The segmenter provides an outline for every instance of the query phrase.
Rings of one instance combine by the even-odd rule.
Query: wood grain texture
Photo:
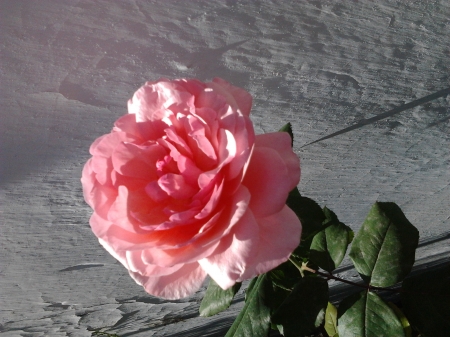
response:
[[[130,278],[125,270],[101,248],[87,224],[91,211],[83,200],[80,183],[81,170],[89,156],[88,149],[94,139],[110,130],[114,121],[126,112],[126,101],[144,81],[160,78],[195,77],[204,80],[221,77],[248,90],[254,97],[252,117],[257,133],[275,131],[290,120],[295,136],[294,147],[302,162],[301,192],[333,210],[343,222],[357,230],[375,200],[397,202],[411,222],[418,227],[423,241],[417,253],[419,268],[448,261],[450,254],[450,171],[449,94],[314,144],[301,146],[412,101],[450,87],[450,3],[446,1],[362,1],[345,3],[326,1],[94,1],[32,1],[2,0],[0,4],[1,91],[0,98],[0,330],[3,336],[92,336],[92,330],[101,328],[121,336],[223,336],[242,305],[243,289],[229,310],[211,318],[198,317],[198,309],[204,288],[191,298],[178,301],[164,301],[148,295]],[[345,265],[337,272],[347,278],[356,278],[356,271]],[[334,287],[337,297],[343,288]]]

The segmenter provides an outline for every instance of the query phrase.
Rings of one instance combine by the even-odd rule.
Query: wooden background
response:
[[[126,101],[146,79],[194,77],[204,80],[221,77],[248,90],[254,97],[252,116],[257,133],[274,131],[289,121],[293,124],[296,150],[302,162],[301,192],[334,210],[343,222],[357,231],[370,207],[376,200],[397,202],[411,222],[419,228],[422,241],[417,253],[417,268],[450,262],[450,110],[450,5],[450,1],[238,1],[234,0],[192,1],[107,1],[45,0],[35,1],[1,0],[0,5],[0,86],[0,331],[3,336],[91,336],[95,328],[122,336],[223,336],[242,304],[242,290],[230,310],[211,318],[198,318],[198,308],[204,288],[193,297],[177,301],[164,301],[146,294],[128,275],[125,269],[101,248],[87,224],[91,211],[83,200],[80,183],[81,169],[89,157],[88,148],[94,139],[110,131],[113,121],[126,112]],[[356,280],[357,274],[346,261],[338,273]],[[436,93],[439,97],[424,103],[421,98]],[[306,145],[335,132],[339,134],[312,144]],[[417,106],[391,110],[410,102]],[[355,124],[350,132],[338,132]],[[384,113],[379,120],[370,119]]]

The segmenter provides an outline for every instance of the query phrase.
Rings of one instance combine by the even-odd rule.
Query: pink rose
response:
[[[110,133],[100,137],[90,147],[91,158],[85,165],[81,179],[86,202],[95,210],[89,222],[93,231],[105,249],[127,268],[132,278],[150,294],[169,299],[176,299],[193,294],[209,274],[223,289],[272,269],[286,260],[299,243],[301,232],[301,224],[294,212],[285,205],[288,194],[298,183],[300,178],[299,160],[291,148],[289,135],[283,131],[255,136],[253,126],[249,118],[252,99],[247,92],[217,78],[206,84],[194,79],[166,80],[148,82],[135,93],[128,103],[129,114],[118,119]]]

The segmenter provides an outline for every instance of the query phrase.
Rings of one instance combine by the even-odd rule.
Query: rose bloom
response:
[[[94,211],[89,223],[101,245],[127,268],[132,278],[150,294],[169,299],[176,299],[191,295],[199,289],[208,275],[223,289],[272,269],[286,260],[299,243],[301,234],[301,224],[294,212],[285,205],[289,192],[300,182],[300,161],[292,150],[290,136],[285,131],[256,135],[249,117],[252,101],[250,94],[217,77],[212,82],[204,83],[194,79],[162,80],[145,83],[128,102],[129,113],[116,121],[111,132],[98,138],[90,147],[91,157],[84,167],[81,180],[85,199]]]

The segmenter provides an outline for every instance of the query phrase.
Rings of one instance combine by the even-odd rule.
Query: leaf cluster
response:
[[[283,336],[290,337],[304,336],[316,333],[331,337],[362,336],[369,337],[390,336],[409,337],[414,336],[442,337],[450,335],[450,266],[406,278],[412,269],[419,238],[419,233],[396,204],[378,202],[373,205],[359,231],[355,236],[351,228],[342,223],[332,211],[326,207],[322,208],[312,200],[303,196],[296,190],[291,193],[288,204],[297,214],[303,224],[303,233],[300,245],[292,254],[290,259],[273,270],[252,280],[246,291],[245,305],[225,337],[252,336],[268,336],[270,329],[277,329]],[[363,282],[354,285],[359,291],[342,300],[337,307],[329,302],[328,280],[341,280],[332,274],[344,258],[351,242],[350,257]],[[211,281],[200,308],[201,316],[210,316],[228,308],[240,285],[224,290]],[[397,304],[386,302],[379,294],[380,290],[400,293],[400,300]]]
[[[420,274],[408,277],[415,260],[415,252],[419,239],[419,233],[394,202],[375,202],[357,234],[339,220],[335,213],[324,206],[323,210],[314,200],[303,196],[296,187],[290,194],[287,203],[301,221],[303,230],[300,244],[294,251],[289,260],[271,271],[252,279],[246,291],[245,304],[225,337],[267,337],[271,329],[277,330],[285,337],[299,337],[314,334],[333,337],[410,337],[414,336],[429,337],[441,337],[450,336],[450,265]],[[240,288],[240,284],[223,291],[215,282],[211,281],[200,307],[200,315],[210,316],[228,308],[234,296]],[[355,283],[342,279],[332,274],[345,257],[351,243],[349,255],[363,282]],[[335,304],[330,303],[328,283],[330,279],[352,284],[357,291]],[[398,293],[400,298],[396,304],[384,301],[379,291]],[[281,129],[292,135],[290,124]]]

